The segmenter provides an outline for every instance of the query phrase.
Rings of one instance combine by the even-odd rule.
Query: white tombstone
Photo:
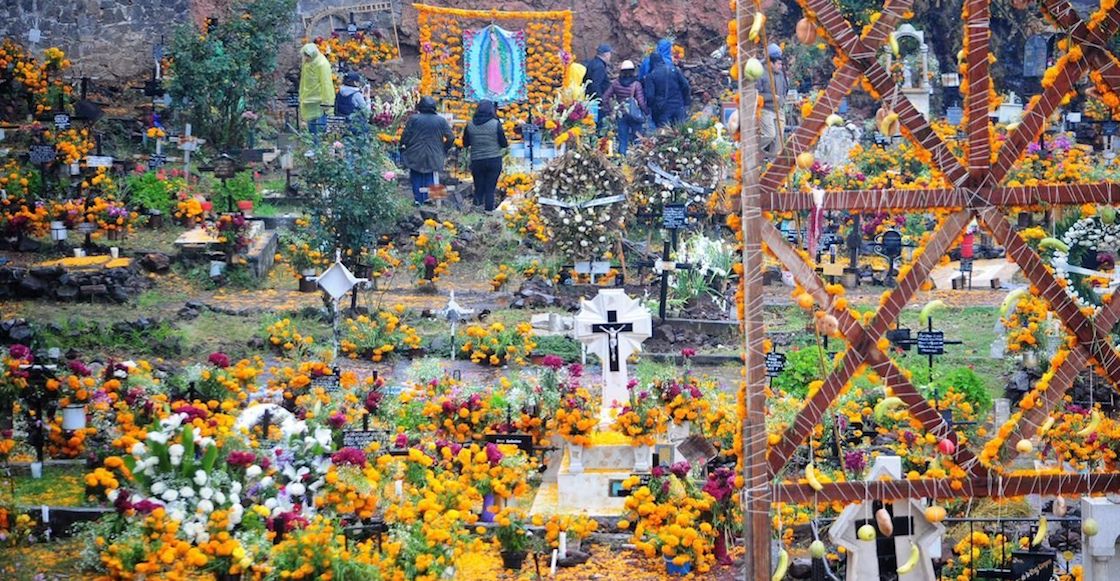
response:
[[[997,398],[994,402],[995,426],[1001,426],[1009,420],[1010,416],[1010,400],[1006,398]]]
[[[630,400],[627,389],[628,377],[626,362],[630,355],[641,350],[641,343],[652,335],[651,314],[639,301],[629,298],[622,289],[604,289],[592,300],[581,300],[582,308],[575,318],[575,337],[599,357],[603,372],[601,410],[600,417],[601,425],[611,424],[610,411],[612,404],[624,405]]]
[[[909,558],[912,542],[918,546],[921,552],[919,564],[909,572],[898,576],[898,581],[936,581],[931,556],[939,553],[944,526],[927,521],[923,503],[916,499],[893,501],[891,508],[895,525],[895,535],[886,539],[893,550],[897,564],[901,565]],[[828,531],[830,540],[848,551],[846,581],[862,581],[882,578],[879,570],[878,553],[882,539],[863,541],[857,538],[857,530],[864,524],[875,526],[874,510],[870,502],[848,505]],[[867,481],[880,481],[884,476],[901,480],[901,459],[896,456],[879,456],[871,469]]]
[[[1117,545],[1120,540],[1120,506],[1106,498],[1083,498],[1081,502],[1082,519],[1094,519],[1099,526],[1099,533],[1090,537],[1083,536],[1082,542],[1083,552],[1083,581],[1113,581],[1120,578],[1120,560],[1117,556]]]

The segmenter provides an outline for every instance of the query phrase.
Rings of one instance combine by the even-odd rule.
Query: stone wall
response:
[[[37,23],[44,36],[37,47],[60,46],[75,62],[75,71],[103,79],[140,76],[150,70],[153,46],[163,33],[169,41],[176,27],[193,19],[198,22],[220,11],[231,0],[3,0],[3,16],[0,20],[0,37],[9,36],[26,42],[28,30]],[[723,46],[730,10],[727,0],[486,0],[427,0],[433,5],[473,8],[482,6],[511,10],[574,10],[574,50],[581,60],[591,56],[599,42],[609,42],[615,46],[615,60],[636,59],[661,36],[673,33],[687,49],[690,58],[709,53]],[[401,50],[410,62],[415,60],[417,40],[416,12],[408,1],[398,2]],[[298,12],[312,13],[325,7],[361,4],[362,0],[300,0]],[[282,64],[293,64],[302,28],[297,25],[293,27],[291,59],[281,58]]]
[[[42,31],[42,38],[38,44],[39,49],[54,46],[62,48],[75,63],[74,71],[96,78],[133,77],[143,74],[151,68],[153,48],[162,34],[170,39],[176,27],[188,20],[191,0],[4,0],[0,23],[0,37],[11,37],[26,43],[28,30],[36,26]]]

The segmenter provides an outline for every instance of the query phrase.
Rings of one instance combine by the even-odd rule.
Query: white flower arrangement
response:
[[[574,149],[555,160],[542,172],[536,188],[542,220],[552,233],[550,244],[570,261],[597,260],[610,251],[626,225],[625,181],[620,171],[599,151]]]
[[[1094,297],[1083,296],[1070,274],[1087,274],[1087,270],[1076,264],[1070,264],[1071,253],[1076,256],[1086,251],[1090,253],[1106,252],[1115,255],[1120,247],[1120,223],[1105,224],[1098,217],[1089,217],[1077,221],[1063,234],[1062,240],[1069,248],[1069,252],[1056,249],[1052,252],[1051,263],[1054,269],[1055,278],[1064,283],[1065,291],[1082,307],[1093,308],[1096,313],[1101,310],[1100,301]],[[1098,294],[1113,293],[1120,284],[1120,279],[1113,275],[1107,286],[1096,290]],[[1107,276],[1106,272],[1099,276]]]

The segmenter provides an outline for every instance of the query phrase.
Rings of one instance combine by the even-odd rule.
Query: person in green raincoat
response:
[[[307,123],[309,131],[314,134],[322,132],[326,126],[326,116],[332,111],[335,98],[335,89],[333,84],[331,64],[314,43],[307,43],[301,49],[302,63],[299,88],[300,118]]]

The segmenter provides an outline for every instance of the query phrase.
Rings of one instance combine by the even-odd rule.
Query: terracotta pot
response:
[[[510,570],[516,571],[521,569],[527,554],[525,551],[502,551],[501,555],[503,563],[503,567]]]

